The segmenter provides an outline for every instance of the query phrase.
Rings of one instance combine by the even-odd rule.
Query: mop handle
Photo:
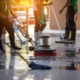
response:
[[[30,65],[30,64],[27,59],[26,59],[21,55],[14,49],[9,45],[1,38],[0,39],[0,40],[13,50],[14,50],[14,52],[18,54],[28,65],[29,67]]]
[[[63,35],[62,34],[62,33],[58,20],[54,10],[53,6],[51,6],[55,19],[58,27],[59,28],[62,39],[64,39]]]

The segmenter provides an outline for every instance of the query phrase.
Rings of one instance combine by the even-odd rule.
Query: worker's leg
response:
[[[6,25],[4,25],[6,30],[8,31],[9,35],[9,36],[11,47],[17,50],[18,50],[22,49],[16,46],[15,45],[15,38],[14,34],[13,23],[7,19],[7,21],[6,19],[4,24]]]

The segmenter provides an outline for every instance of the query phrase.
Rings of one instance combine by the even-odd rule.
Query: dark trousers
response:
[[[40,24],[38,23],[37,12],[38,11],[34,11],[34,15],[35,21],[35,32],[38,32],[40,27]]]
[[[40,23],[39,25],[38,18],[38,13],[39,12],[35,11],[34,12],[35,24],[35,32],[42,31],[43,31],[46,25],[46,24],[41,25]]]
[[[69,6],[68,8],[67,6],[66,19],[66,24],[65,31],[66,31],[70,32],[71,30],[72,34],[71,38],[75,40],[76,32],[76,24],[74,20],[75,15],[77,11],[76,9],[75,11],[73,6]],[[69,35],[69,33],[66,34]],[[73,37],[73,35],[74,35],[74,36]]]
[[[12,46],[16,45],[15,44],[14,41],[15,43],[14,35],[14,31],[12,22],[9,21],[9,19],[3,20],[4,19],[0,19],[0,37],[1,37],[4,26],[5,28],[8,32],[9,33],[9,37],[11,45]],[[2,41],[0,39],[0,48],[2,48]]]

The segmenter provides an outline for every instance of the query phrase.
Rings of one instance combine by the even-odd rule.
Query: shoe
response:
[[[60,37],[61,40],[65,40],[69,37],[63,36],[63,37],[64,38]]]
[[[75,41],[75,39],[67,38],[69,39],[65,39],[68,41]]]
[[[0,48],[0,52],[3,52],[4,54],[5,50],[1,48]]]
[[[13,49],[17,50],[21,50],[21,48],[16,46],[11,46]]]

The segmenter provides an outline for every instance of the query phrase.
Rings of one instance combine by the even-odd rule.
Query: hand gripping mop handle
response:
[[[56,15],[54,9],[52,5],[51,4],[52,11],[54,15],[58,28],[59,28],[62,39],[64,39],[60,26]]]

